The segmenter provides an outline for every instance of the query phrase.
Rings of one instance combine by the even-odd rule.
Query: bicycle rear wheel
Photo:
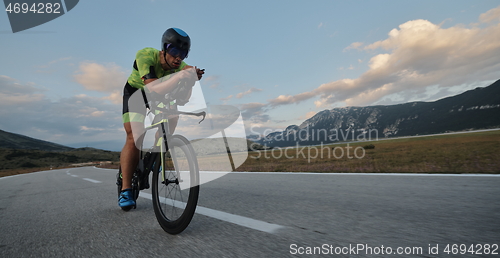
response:
[[[177,234],[183,231],[189,224],[194,214],[198,200],[199,190],[199,171],[195,153],[188,140],[184,137],[175,134],[169,142],[168,151],[160,153],[157,158],[153,170],[152,188],[153,204],[156,217],[159,223],[164,230],[171,234]]]

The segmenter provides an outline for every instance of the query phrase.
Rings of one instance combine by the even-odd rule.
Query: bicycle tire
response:
[[[185,137],[178,135],[174,135],[169,141],[168,151],[161,153],[157,158],[153,168],[152,189],[152,196],[154,209],[156,218],[163,230],[170,234],[178,234],[185,230],[191,221],[195,212],[198,200],[199,192],[199,172],[198,165],[194,150]],[[163,180],[162,173],[163,168],[161,159],[163,155],[164,158],[165,170],[165,181]]]

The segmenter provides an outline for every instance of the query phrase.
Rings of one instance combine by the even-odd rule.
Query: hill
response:
[[[54,143],[37,139],[22,135],[8,132],[0,130],[0,148],[15,149],[23,149],[27,150],[29,149],[33,150],[54,151],[68,151],[73,149],[73,148]]]
[[[98,162],[110,161],[113,162],[118,162],[120,154],[121,153],[95,149],[74,149],[67,151],[50,151],[21,149],[8,149],[0,148],[0,171],[4,170],[24,168],[55,168],[68,166],[79,163]]]
[[[99,162],[107,161],[118,162],[120,153],[92,148],[73,148],[54,143],[0,130],[0,171],[6,171],[22,169],[53,168],[63,167],[78,163]],[[15,174],[8,172],[1,174],[2,175]]]
[[[306,120],[300,125],[290,125],[283,131],[274,132],[263,137],[255,135],[247,137],[251,140],[267,146],[277,146],[310,145],[343,141],[370,140],[381,138],[432,134],[479,129],[498,128],[500,125],[500,80],[487,87],[470,90],[458,95],[431,102],[413,102],[395,105],[384,105],[360,107],[347,107],[321,111],[312,117]]]

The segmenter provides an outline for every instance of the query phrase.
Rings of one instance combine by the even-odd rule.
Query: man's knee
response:
[[[129,123],[124,123],[124,127],[126,134],[126,139],[127,143],[136,143],[142,137],[144,129],[143,128],[143,124],[137,123],[127,122]]]
[[[129,144],[134,144],[134,146],[136,141],[135,138],[133,135],[134,134],[127,134],[126,139],[126,144],[131,145]]]

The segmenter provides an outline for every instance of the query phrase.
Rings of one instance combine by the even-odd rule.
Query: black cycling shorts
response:
[[[125,86],[124,85],[123,98],[122,119],[123,123],[132,122],[139,122],[143,123],[145,118],[146,112],[146,104],[145,94],[140,94],[141,89],[133,87],[127,82]]]

